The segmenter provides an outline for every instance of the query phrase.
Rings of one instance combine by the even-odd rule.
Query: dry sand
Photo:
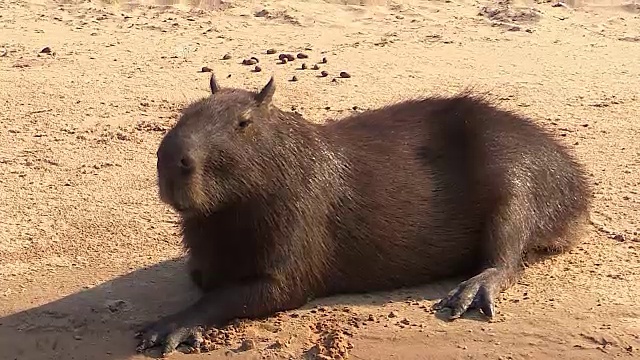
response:
[[[175,353],[174,358],[310,358],[316,344],[335,339],[327,348],[347,350],[351,359],[591,359],[640,357],[640,140],[640,5],[636,2],[573,2],[561,7],[549,2],[528,2],[452,0],[436,1],[361,1],[279,0],[263,3],[232,0],[220,8],[96,3],[87,1],[42,1],[2,0],[0,12],[0,359],[132,359],[145,357],[134,353],[136,325],[178,309],[197,295],[182,272],[175,214],[157,200],[155,184],[155,151],[164,130],[175,121],[178,109],[190,100],[207,95],[209,73],[199,72],[203,65],[214,69],[222,85],[258,89],[273,72],[279,82],[274,102],[284,108],[295,108],[311,121],[322,121],[409,97],[439,93],[453,93],[470,86],[497,96],[505,107],[532,116],[572,147],[588,167],[596,192],[593,229],[576,250],[531,267],[522,281],[500,297],[496,321],[488,322],[471,317],[448,323],[425,310],[454,283],[392,293],[322,299],[302,309],[262,321],[244,322],[220,335],[220,348],[205,355]],[[326,56],[328,77],[318,77],[319,70],[296,70],[303,61],[278,66],[275,55],[265,55],[267,49],[310,55],[305,61],[310,66]],[[263,70],[257,74],[239,62],[256,55]],[[350,72],[351,78],[333,80],[340,71]],[[228,52],[233,59],[220,60]],[[299,82],[288,81],[295,73]]]

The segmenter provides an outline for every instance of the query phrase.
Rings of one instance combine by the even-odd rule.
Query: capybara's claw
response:
[[[501,278],[501,274],[495,267],[487,270],[478,275],[461,283],[441,300],[432,306],[434,310],[439,311],[447,308],[451,310],[449,317],[450,320],[456,319],[462,316],[467,310],[475,308],[479,309],[487,316],[491,318],[495,315],[494,302],[494,295],[499,286]]]
[[[180,325],[179,322],[168,317],[160,320],[146,327],[142,330],[138,332],[140,340],[136,349],[139,353],[156,346],[160,346],[162,355],[164,356],[168,355],[176,349],[180,344],[184,343],[193,347],[198,346],[201,341],[202,335],[201,327]]]

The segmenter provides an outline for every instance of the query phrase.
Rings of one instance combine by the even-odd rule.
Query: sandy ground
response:
[[[531,267],[521,282],[501,296],[495,322],[472,317],[450,323],[438,319],[427,308],[455,282],[384,294],[338,297],[314,302],[307,307],[262,321],[241,322],[218,334],[220,348],[205,354],[174,354],[174,358],[310,358],[319,350],[347,351],[350,359],[595,359],[640,357],[640,109],[640,3],[571,3],[566,7],[547,2],[516,3],[466,0],[374,2],[362,7],[359,1],[279,0],[264,3],[240,1],[225,2],[220,9],[56,1],[2,0],[0,12],[0,359],[136,359],[134,330],[138,324],[183,307],[197,295],[183,273],[175,214],[157,199],[155,183],[155,151],[163,132],[175,121],[177,110],[190,100],[207,95],[209,73],[199,72],[204,65],[214,69],[223,86],[258,88],[274,73],[279,85],[273,102],[284,108],[294,108],[312,121],[322,121],[409,97],[439,93],[453,93],[469,86],[495,94],[505,107],[530,115],[571,146],[588,167],[596,192],[593,229],[576,250]],[[318,77],[319,70],[298,70],[303,59],[279,66],[275,56],[264,53],[270,48],[289,53],[306,52],[309,67],[326,56],[328,77]],[[253,72],[240,61],[255,55],[263,72]],[[334,80],[340,71],[350,72],[351,78]]]

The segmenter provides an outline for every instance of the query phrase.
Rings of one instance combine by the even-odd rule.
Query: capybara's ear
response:
[[[269,105],[271,101],[275,91],[275,81],[274,76],[271,76],[271,77],[269,81],[266,85],[255,97],[255,99],[259,106],[264,106]]]
[[[212,94],[214,94],[220,90],[220,88],[217,82],[213,73],[212,72],[210,79],[210,89]]]

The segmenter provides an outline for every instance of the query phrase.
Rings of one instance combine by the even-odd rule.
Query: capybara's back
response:
[[[336,209],[336,250],[338,274],[330,284],[338,291],[367,290],[403,285],[413,285],[448,276],[481,272],[488,267],[506,269],[495,283],[512,283],[526,252],[533,249],[557,251],[568,248],[579,238],[579,231],[587,223],[590,191],[582,168],[564,148],[546,132],[529,120],[513,113],[498,109],[485,99],[466,93],[453,97],[436,97],[404,102],[359,114],[327,125],[325,129],[334,146],[349,162],[348,189],[343,201]]]
[[[273,79],[259,92],[220,88],[212,75],[211,96],[189,106],[158,149],[158,180],[161,198],[181,214],[184,243],[189,252],[192,277],[205,294],[195,305],[146,329],[141,348],[162,342],[168,349],[188,338],[197,325],[221,325],[236,317],[256,318],[301,306],[311,298],[340,293],[385,290],[421,284],[458,275],[469,277],[433,307],[450,309],[454,319],[470,308],[480,308],[487,316],[493,316],[495,296],[515,282],[522,273],[525,254],[536,249],[558,252],[574,245],[588,221],[590,191],[583,169],[560,143],[529,119],[493,106],[490,102],[468,93],[452,97],[435,97],[406,101],[320,125],[307,122],[302,117],[280,110],[270,102],[275,90]]]

